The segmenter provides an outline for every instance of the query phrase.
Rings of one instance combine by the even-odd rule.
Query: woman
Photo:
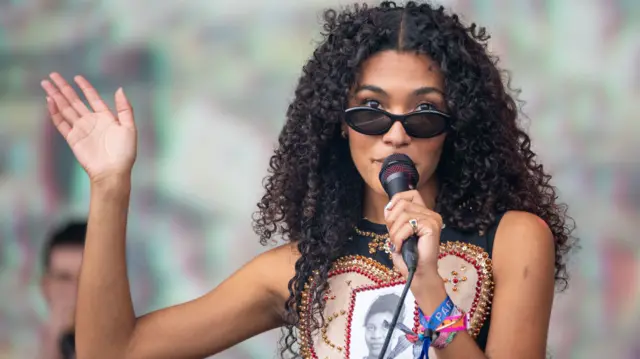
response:
[[[363,318],[367,295],[400,290],[408,271],[399,253],[403,241],[415,232],[418,237],[419,264],[405,305],[429,315],[448,297],[469,317],[468,330],[458,333],[445,349],[429,349],[433,358],[544,358],[555,283],[566,284],[565,258],[571,239],[564,208],[556,203],[556,193],[530,147],[530,138],[516,126],[517,108],[486,48],[488,37],[482,28],[462,26],[457,16],[426,4],[408,3],[405,8],[386,1],[377,7],[357,7],[339,13],[330,9],[325,14],[325,38],[304,68],[276,150],[270,162],[270,173],[255,221],[255,229],[265,244],[279,234],[289,242],[257,257],[208,294],[190,302],[134,318],[125,266],[125,235],[131,171],[136,156],[136,131],[132,108],[121,88],[115,94],[117,113],[112,114],[89,83],[82,77],[75,78],[93,110],[88,109],[69,85],[56,73],[42,83],[48,97],[48,108],[57,127],[91,178],[91,201],[85,258],[80,281],[77,314],[77,347],[80,358],[193,358],[214,354],[259,333],[284,326],[282,354],[292,353],[305,357],[353,357],[364,349],[349,341],[357,317]],[[398,194],[389,200],[378,179],[382,161],[392,153],[406,154],[415,162],[419,177],[416,189]]]

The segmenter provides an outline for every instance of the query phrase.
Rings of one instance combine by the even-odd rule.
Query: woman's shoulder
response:
[[[538,270],[546,269],[552,274],[555,261],[555,248],[554,237],[548,224],[541,218],[535,214],[523,211],[508,211],[504,215],[497,227],[494,243],[493,255],[494,259],[494,267],[497,272],[510,272],[519,269],[525,270],[534,268]]]
[[[507,211],[502,217],[496,228],[496,241],[501,238],[518,238],[519,242],[526,241],[538,242],[548,240],[551,245],[553,242],[553,235],[548,224],[540,217],[532,213],[524,211]]]
[[[290,242],[276,246],[270,249],[257,256],[252,262],[253,270],[259,276],[263,276],[269,283],[270,288],[278,297],[282,297],[285,301],[289,296],[288,283],[295,274],[295,263],[300,258],[300,254],[298,250],[295,242]]]
[[[286,243],[275,246],[266,251],[259,255],[256,259],[258,259],[265,263],[276,264],[276,263],[283,266],[295,266],[295,262],[297,261],[300,256],[300,252],[298,250],[296,242],[286,242]]]

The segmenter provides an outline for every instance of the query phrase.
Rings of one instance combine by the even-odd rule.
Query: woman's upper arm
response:
[[[297,257],[293,245],[284,245],[260,255],[247,264],[209,293],[199,298],[189,302],[153,312],[138,318],[129,347],[127,358],[170,358],[174,359],[187,358],[202,358],[219,352],[255,335],[282,325],[282,312],[288,293],[288,281],[294,276],[294,264]]]
[[[493,359],[509,358],[532,359],[545,358],[548,329],[554,292],[555,254],[553,235],[545,222],[531,213],[511,211],[505,214],[499,226],[495,237],[493,254],[495,290],[492,307],[491,323],[486,350],[487,355]]]

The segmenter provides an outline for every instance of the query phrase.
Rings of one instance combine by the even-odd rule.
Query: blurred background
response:
[[[195,298],[211,289],[253,256],[263,251],[251,229],[251,215],[262,192],[261,184],[299,74],[319,38],[321,9],[349,2],[331,0],[189,1],[113,0],[109,3],[84,0],[0,0],[0,358],[35,358],[39,328],[49,315],[38,284],[42,275],[41,252],[46,236],[65,221],[86,216],[89,192],[87,178],[46,116],[46,102],[38,82],[53,70],[68,78],[78,73],[85,75],[111,104],[116,89],[122,85],[135,108],[140,137],[129,224],[128,253],[135,310],[139,314]],[[460,0],[441,1],[465,19],[486,26],[492,35],[491,50],[501,57],[501,66],[512,72],[512,86],[521,89],[520,99],[525,100],[523,124],[530,132],[536,150],[577,223],[582,248],[572,257],[570,289],[556,297],[549,340],[553,358],[640,358],[639,254],[640,192],[640,141],[640,3],[635,0]],[[241,343],[227,358],[275,358],[277,332],[270,332]],[[229,176],[216,176],[221,167]]]

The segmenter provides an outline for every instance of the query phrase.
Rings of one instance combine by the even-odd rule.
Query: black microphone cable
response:
[[[389,328],[383,345],[379,354],[378,359],[384,359],[385,354],[387,349],[389,345],[394,331],[405,300],[411,285],[415,272],[415,267],[409,270],[408,274],[407,281],[404,287],[397,306],[393,316],[392,321]]]

